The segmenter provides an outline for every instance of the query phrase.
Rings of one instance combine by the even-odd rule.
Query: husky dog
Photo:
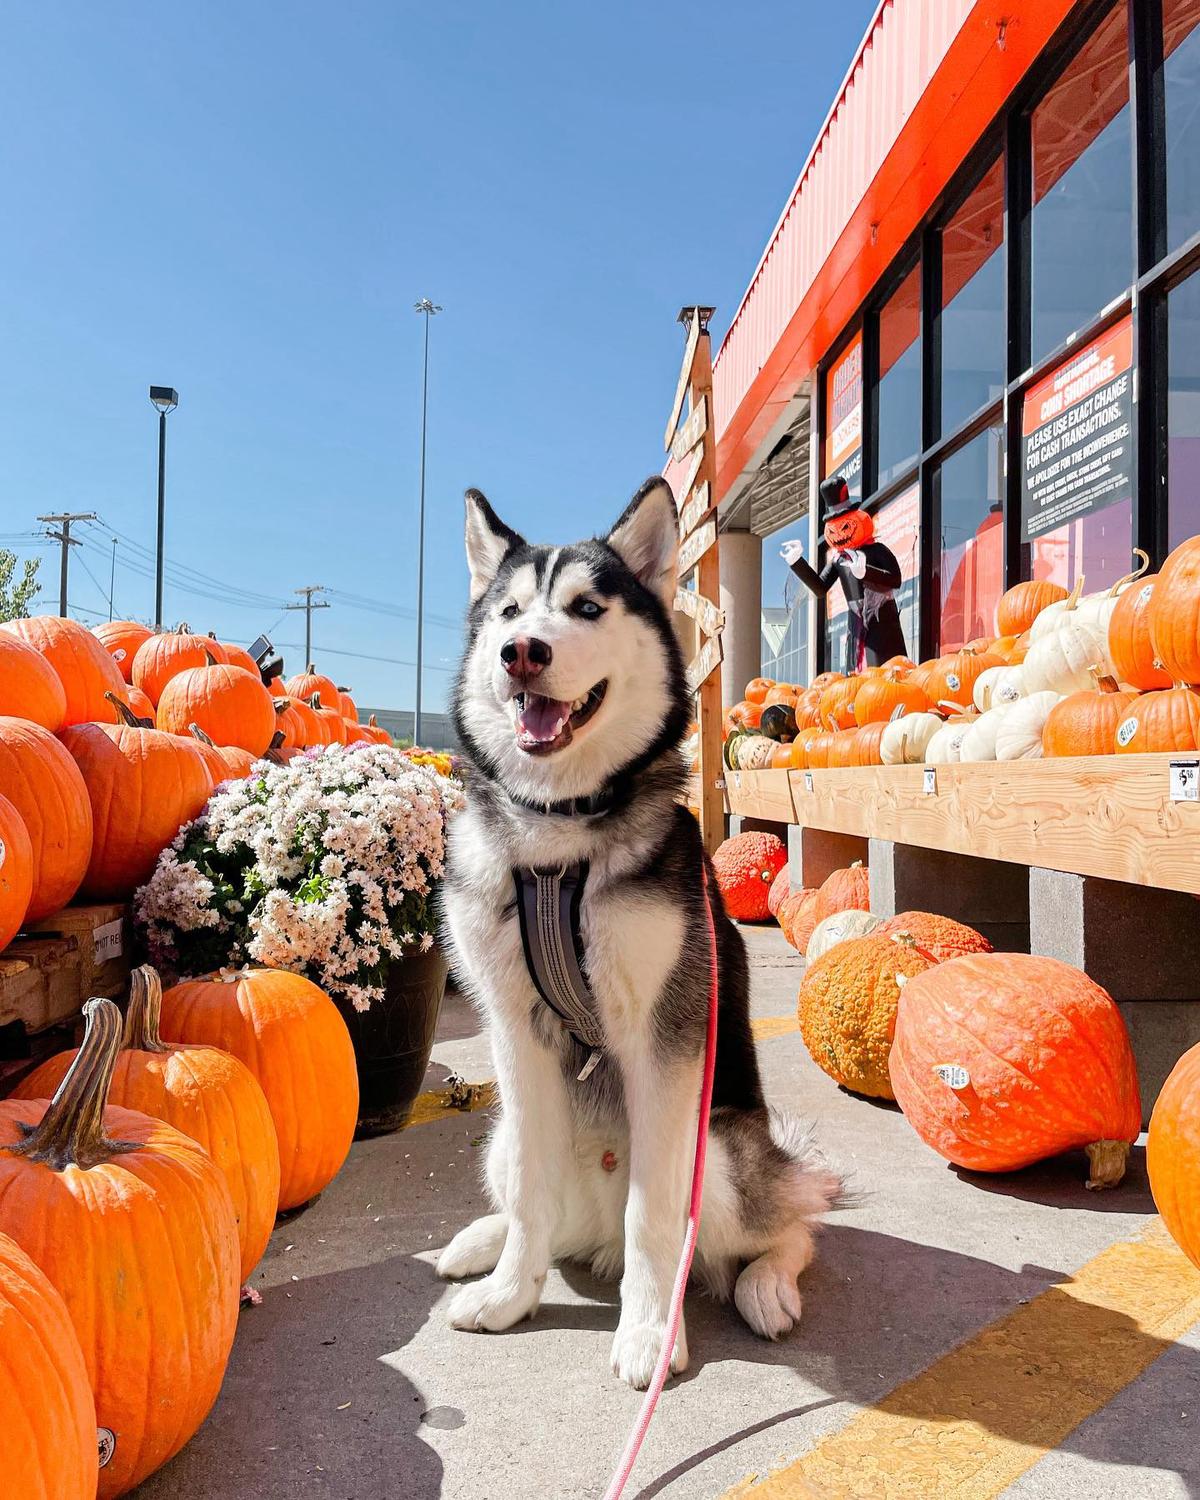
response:
[[[453,1279],[486,1275],[456,1291],[448,1317],[458,1329],[502,1331],[536,1312],[551,1259],[587,1261],[599,1276],[621,1277],[621,1311],[610,1358],[614,1373],[639,1390],[648,1386],[661,1347],[685,1224],[706,1035],[712,943],[705,900],[712,914],[719,976],[718,1044],[703,1210],[694,1269],[709,1291],[733,1300],[753,1331],[772,1339],[792,1329],[802,1310],[797,1280],[814,1255],[814,1222],[836,1199],[840,1184],[814,1154],[797,1122],[765,1107],[749,1021],[747,962],[741,937],[728,919],[694,819],[679,800],[686,769],[679,747],[691,714],[682,660],[669,614],[676,585],[678,534],[675,503],[664,480],[646,481],[607,537],[560,548],[531,545],[500,521],[482,493],[467,492],[466,547],[470,573],[468,639],[454,694],[453,719],[471,769],[469,803],[452,828],[444,902],[458,980],[479,1006],[490,1029],[502,1109],[487,1151],[486,1176],[495,1210],[458,1233],[440,1256],[438,1274]],[[604,1040],[595,1069],[580,1079],[591,1054],[540,997],[527,966],[514,891],[514,870],[560,868],[581,862],[589,867],[578,914],[581,961]],[[671,1362],[676,1373],[688,1365],[682,1324]]]

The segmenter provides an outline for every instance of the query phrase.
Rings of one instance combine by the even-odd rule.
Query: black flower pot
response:
[[[357,1140],[394,1132],[406,1124],[426,1074],[447,978],[447,961],[437,945],[428,951],[410,950],[403,959],[390,965],[383,999],[374,1001],[366,1012],[358,1012],[348,1001],[334,997],[349,1029],[355,1052],[360,1089]]]

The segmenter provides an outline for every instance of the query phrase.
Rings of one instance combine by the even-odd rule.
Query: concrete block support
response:
[[[729,838],[741,833],[758,832],[773,833],[786,842],[789,825],[775,821],[740,815],[730,815],[728,819]]]
[[[760,674],[762,649],[761,612],[762,540],[752,532],[726,531],[720,536],[720,606],[726,617],[723,637],[722,696],[725,708],[742,699],[747,683]]]
[[[1046,869],[1029,869],[1030,952],[1055,957],[1082,969],[1118,1001],[1194,1001],[1200,999],[1200,905],[1192,895]]]
[[[1128,1028],[1137,1067],[1143,1114],[1142,1123],[1146,1128],[1155,1102],[1167,1077],[1182,1054],[1200,1041],[1200,1000],[1141,1000],[1119,1002],[1119,1007]]]
[[[866,863],[869,843],[865,838],[795,825],[788,825],[787,838],[789,861],[790,883],[793,890],[819,886],[835,870],[847,867],[857,861]]]
[[[981,932],[1000,951],[1028,951],[1030,915],[1029,871],[1022,865],[906,845],[873,838],[869,842],[871,911],[884,918],[909,909],[931,911],[964,923]]]

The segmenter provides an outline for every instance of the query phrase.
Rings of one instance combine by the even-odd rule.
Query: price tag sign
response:
[[[805,788],[808,793],[814,793],[814,779],[811,771],[805,770],[804,777]]]
[[[1171,802],[1200,802],[1200,761],[1171,761],[1169,768],[1169,794]]]
[[[936,767],[927,766],[923,768],[923,794],[930,795],[936,794],[937,789],[936,780]]]
[[[124,952],[123,941],[124,922],[119,917],[117,920],[101,925],[94,930],[94,964],[98,966],[112,959],[122,957]]]
[[[738,771],[733,771],[733,785],[735,790],[740,790],[741,786],[741,773]]]

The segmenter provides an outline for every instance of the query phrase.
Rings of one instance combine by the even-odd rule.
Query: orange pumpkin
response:
[[[94,1500],[97,1485],[98,1455],[95,1408],[86,1365],[64,1301],[45,1275],[9,1236],[0,1234],[0,1411],[4,1434],[4,1491],[13,1500]]]
[[[908,675],[907,681],[921,689],[929,698],[930,694],[929,681],[938,667],[939,662],[936,658],[921,663],[912,670]]]
[[[171,678],[164,688],[157,708],[157,726],[166,732],[187,735],[193,723],[198,725],[217,746],[238,746],[260,758],[270,746],[276,727],[276,715],[272,699],[257,676],[240,667],[215,664],[186,670]]]
[[[814,769],[828,767],[839,732],[834,730],[820,730],[806,739],[806,766]]]
[[[789,868],[785,860],[771,885],[768,895],[767,908],[770,916],[777,917],[780,905],[791,893]]]
[[[263,1091],[249,1070],[228,1052],[206,1045],[170,1045],[160,1038],[161,986],[157,972],[148,965],[133,971],[122,1039],[109,1091],[109,1102],[164,1122],[203,1146],[225,1178],[234,1209],[240,1249],[240,1278],[244,1282],[261,1259],[274,1225],[278,1204],[280,1176],[278,1144],[272,1117]],[[74,1049],[52,1056],[19,1084],[12,1097],[23,1099],[52,1098],[77,1055]]]
[[[826,732],[815,726],[811,726],[799,730],[797,735],[790,748],[791,756],[789,764],[791,768],[804,768],[810,765],[809,750],[811,743]]]
[[[261,676],[258,664],[245,648],[226,642],[221,642],[226,664],[243,668],[261,681]]]
[[[922,688],[899,675],[895,669],[889,669],[865,681],[854,699],[853,712],[855,720],[859,726],[900,717],[907,713],[921,712],[929,708],[929,700]]]
[[[1027,631],[1039,613],[1049,605],[1068,598],[1068,590],[1060,585],[1044,580],[1035,580],[1016,584],[1002,595],[997,608],[997,632],[999,636],[1020,635]]]
[[[762,706],[766,707],[778,704],[794,706],[797,701],[798,694],[796,688],[790,684],[780,683],[772,686],[767,693]]]
[[[0,793],[10,801],[25,825],[31,845],[32,887],[26,920],[34,922],[61,910],[77,892],[88,868],[93,840],[93,816],[86,785],[76,764],[61,742],[39,726],[14,718],[0,718]]]
[[[372,714],[369,719],[367,725],[363,726],[367,731],[369,739],[376,743],[387,745],[392,745],[392,738],[389,732],[377,724],[376,714]]]
[[[860,862],[856,862],[850,867],[833,871],[821,885],[813,909],[814,925],[828,916],[843,911],[853,909],[870,911],[869,870]]]
[[[1180,1058],[1169,1075],[1156,1102],[1151,1116],[1146,1155],[1147,1165],[1154,1202],[1170,1234],[1195,1266],[1200,1267],[1200,1045],[1195,1045]]]
[[[1086,1147],[1091,1167],[1089,1187],[1114,1186],[1123,1176],[1129,1148],[1140,1131],[1141,1109],[1136,1068],[1124,1021],[1111,997],[1077,968],[1054,959],[1023,954],[971,954],[928,969],[905,986],[891,1055],[890,1072],[896,1099],[921,1138],[948,1160],[973,1171],[1008,1172],[1066,1151]]]
[[[336,705],[339,701],[338,687],[331,678],[317,672],[314,664],[309,664],[306,672],[294,676],[287,681],[286,686],[289,696],[307,701],[315,694],[320,695],[323,704],[327,706]]]
[[[829,768],[847,768],[857,764],[856,730],[839,730],[832,733],[825,764]]]
[[[767,694],[775,685],[773,680],[762,677],[756,677],[747,684],[744,696],[745,701],[760,705],[764,703]]]
[[[820,726],[820,709],[821,689],[809,688],[799,695],[794,706],[794,713],[798,730]]]
[[[155,710],[147,695],[140,689],[131,685],[126,687],[124,695],[124,700],[135,717],[143,723],[143,727],[154,727]]]
[[[216,746],[198,725],[192,724],[190,731],[202,753],[206,750],[212,753],[206,757],[213,775],[215,786],[232,779],[246,779],[260,758],[236,746]]]
[[[1170,675],[1158,665],[1150,632],[1150,607],[1158,579],[1156,574],[1143,577],[1118,595],[1108,626],[1108,651],[1119,680],[1143,691],[1169,688],[1173,685]]]
[[[281,676],[275,675],[266,684],[271,695],[275,698],[284,698],[288,696],[285,682]]]
[[[347,737],[345,721],[336,707],[325,707],[319,694],[314,694],[309,702],[318,719],[324,727],[327,736],[326,743],[335,744],[345,744]]]
[[[60,739],[82,774],[92,812],[93,834],[90,858],[79,891],[93,901],[125,901],[152,875],[160,853],[172,841],[182,825],[198,816],[212,791],[209,775],[198,753],[182,739],[129,723],[117,725],[81,724],[64,729]]]
[[[770,914],[768,900],[773,880],[788,861],[785,846],[775,834],[748,831],[724,841],[713,854],[713,867],[728,915],[736,920],[757,922],[766,920]]]
[[[798,994],[798,1015],[801,1035],[814,1061],[836,1082],[857,1093],[887,1099],[894,1098],[887,1070],[902,984],[934,964],[914,946],[891,937],[873,934],[837,943],[808,967]]]
[[[726,709],[723,718],[724,733],[727,738],[734,728],[758,728],[761,721],[763,705],[755,704],[743,700]]]
[[[92,1385],[97,1424],[114,1434],[113,1455],[98,1477],[101,1500],[125,1494],[182,1448],[207,1415],[218,1393],[234,1335],[238,1312],[239,1250],[233,1207],[223,1176],[201,1145],[167,1125],[134,1111],[104,1106],[121,1036],[121,1014],[111,1001],[92,999],[83,1006],[87,1027],[82,1048],[52,1103],[21,1100],[0,1101],[0,1232],[9,1233],[44,1272],[66,1302]]]
[[[1004,665],[1002,659],[989,652],[977,652],[966,648],[939,659],[921,685],[932,704],[953,703],[968,708],[972,705],[975,682],[982,672],[992,667]]]
[[[315,713],[297,700],[277,697],[274,701],[276,717],[276,729],[283,737],[280,748],[303,748],[308,742],[308,735],[313,732],[313,723],[306,720],[305,715],[312,714],[315,723]]]
[[[854,756],[852,764],[858,766],[870,766],[882,764],[881,749],[881,741],[887,723],[877,720],[851,732],[854,743]]]
[[[855,726],[854,702],[865,681],[860,677],[852,677],[832,683],[822,693],[819,706],[821,722],[831,727],[850,728]]]
[[[973,928],[948,918],[933,913],[920,911],[905,911],[885,920],[876,931],[876,935],[900,935],[912,938],[925,955],[941,962],[970,953],[989,953],[993,950],[990,942]]]
[[[1179,687],[1146,693],[1137,697],[1116,727],[1114,747],[1115,753],[1135,753],[1200,749],[1200,695],[1188,687]]]
[[[1007,664],[1013,664],[1012,656],[1018,639],[1015,635],[999,636],[994,640],[990,648],[992,654],[998,656]]]
[[[1149,630],[1155,658],[1175,683],[1200,684],[1200,535],[1188,539],[1169,554],[1154,584],[1148,606]]]
[[[888,659],[883,665],[885,670],[895,671],[903,675],[914,670],[916,663],[906,656],[897,655]]]
[[[202,731],[200,735],[191,734],[190,739],[192,747],[202,760],[210,781],[210,792],[230,778],[230,772],[226,762],[218,749],[207,737],[202,737]],[[184,737],[171,735],[166,737],[173,739],[180,739]]]
[[[218,664],[227,665],[229,660],[227,651],[224,646],[217,638],[214,632],[209,631],[204,639],[205,649],[209,660]]]
[[[62,725],[66,715],[67,701],[62,682],[51,663],[36,650],[15,636],[0,633],[0,715],[26,719],[55,734]]]
[[[343,718],[347,719],[354,723],[358,723],[359,713],[358,708],[348,689],[339,687],[337,704],[331,705],[337,707]]]
[[[353,1048],[345,1023],[327,994],[300,975],[264,969],[244,969],[181,983],[163,994],[161,1027],[165,1040],[218,1046],[243,1061],[260,1083],[272,1113],[278,1137],[281,1171],[279,1208],[286,1211],[307,1202],[325,1188],[343,1164],[352,1140],[358,1111],[358,1083]]]
[[[31,841],[24,821],[14,805],[0,794],[0,953],[6,948],[21,927],[28,911],[33,888],[33,857]]]
[[[771,753],[770,767],[776,769],[788,769],[792,763],[793,742],[779,743]]]
[[[154,634],[151,628],[133,621],[111,621],[95,625],[92,632],[112,658],[127,684],[132,683],[133,660],[140,646]]]
[[[781,930],[789,944],[803,955],[816,924],[812,917],[812,908],[817,895],[816,888],[801,888],[784,897],[778,906],[776,914]]]
[[[49,616],[36,616],[12,621],[0,626],[0,632],[6,632],[35,650],[48,662],[59,678],[65,694],[65,709],[61,723],[66,725],[93,720],[100,722],[116,722],[116,714],[106,696],[108,692],[123,693],[123,679],[118,668],[96,637],[87,629],[73,620]]]
[[[834,671],[829,671],[816,675],[809,687],[821,692],[834,683],[845,680],[845,674]]]
[[[1043,752],[1046,757],[1081,756],[1113,753],[1118,728],[1138,700],[1137,692],[1119,690],[1115,679],[1097,674],[1097,688],[1069,694],[1052,707],[1043,727],[1042,738]]]
[[[151,635],[138,649],[133,662],[132,683],[141,689],[156,708],[169,681],[183,671],[205,667],[216,655],[208,649],[213,643],[205,637],[191,634],[186,625],[181,625],[177,631]]]

